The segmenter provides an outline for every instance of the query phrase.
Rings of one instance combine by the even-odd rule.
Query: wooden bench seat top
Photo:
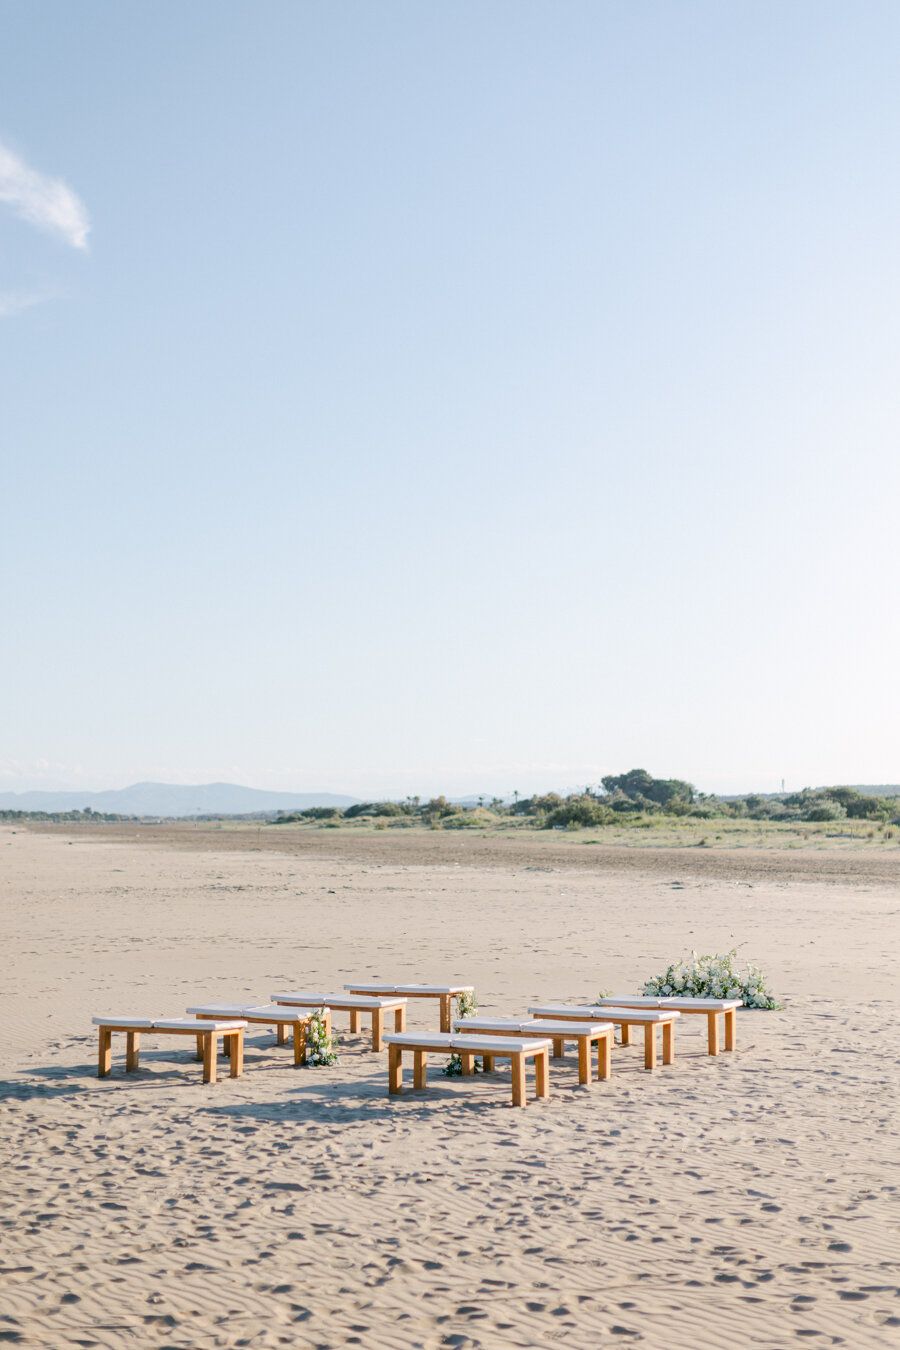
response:
[[[493,1031],[541,1036],[566,1037],[579,1037],[600,1035],[614,1030],[613,1022],[602,1022],[592,1023],[584,1021],[571,1022],[506,1019],[469,1018],[456,1020],[453,1027],[457,1033],[466,1034],[466,1028],[471,1027],[473,1033],[489,1033]]]
[[[408,996],[452,996],[466,992],[474,992],[474,986],[465,984],[431,985],[415,983],[398,984],[388,983],[372,983],[357,982],[344,985],[345,990],[360,991],[373,994],[392,994]]]
[[[671,1008],[685,1012],[725,1012],[742,1006],[742,999],[714,999],[673,996],[658,997],[644,996],[614,996],[598,1000],[598,1007],[613,1006],[617,1007],[662,1009]]]
[[[618,1005],[590,1006],[559,1005],[543,1005],[528,1008],[528,1012],[538,1017],[570,1017],[574,1020],[608,1019],[614,1022],[624,1021],[653,1024],[676,1020],[681,1016],[680,1011],[668,1007],[655,1009],[622,1007]]]
[[[439,1051],[485,1053],[501,1057],[519,1054],[532,1055],[552,1047],[550,1039],[537,1039],[516,1041],[509,1037],[482,1035],[467,1035],[452,1033],[404,1032],[406,1033],[387,1033],[384,1038],[386,1045],[397,1045],[405,1049],[434,1049]]]
[[[302,992],[274,993],[269,996],[274,1004],[293,1005],[304,1007],[327,1007],[333,1010],[344,1011],[367,1011],[390,1010],[405,1005],[406,1000],[401,997],[374,997],[361,995],[308,993]]]
[[[307,1020],[303,1010],[270,1004],[257,1006],[221,1004],[191,1006],[185,1010],[188,1014],[201,1015],[205,1018],[216,1017],[233,1017],[242,1018],[248,1021],[273,1023],[278,1022],[290,1023]]]
[[[190,1017],[166,1019],[148,1019],[94,1016],[91,1024],[101,1027],[134,1031],[167,1031],[197,1034],[241,1030],[245,1029],[248,1023],[244,1020],[231,1019],[219,1020],[202,1020]]]

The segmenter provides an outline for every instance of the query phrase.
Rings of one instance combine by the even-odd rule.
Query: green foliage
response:
[[[761,971],[750,962],[742,972],[737,966],[737,950],[733,949],[724,955],[698,955],[694,952],[680,961],[669,965],[663,973],[646,982],[641,992],[645,995],[663,997],[740,999],[745,1007],[773,1011],[781,1006],[767,987],[767,982]]]
[[[327,1033],[324,1013],[324,1009],[317,1009],[311,1013],[308,1020],[306,1034],[307,1064],[316,1067],[327,1067],[338,1063],[338,1056],[335,1051],[332,1037]]]
[[[608,824],[615,818],[611,810],[593,795],[582,794],[570,796],[549,811],[543,819],[544,828],[578,828]]]
[[[456,996],[456,1016],[459,1020],[475,1016],[478,1010],[478,1006],[476,994],[474,990],[470,992],[463,992]],[[462,1060],[458,1054],[451,1054],[441,1071],[445,1076],[460,1076],[462,1072]],[[481,1071],[480,1061],[474,1058],[473,1063],[474,1072]]]
[[[834,821],[846,818],[847,813],[840,803],[824,798],[807,809],[804,818],[807,822],[821,822]]]
[[[449,802],[443,794],[430,800],[421,808],[422,814],[427,820],[440,820],[463,812],[465,808]]]
[[[5,809],[0,810],[0,821],[6,822],[87,823],[106,823],[133,822],[139,820],[137,816],[98,812],[86,807],[84,810],[52,811]]]
[[[693,803],[695,796],[695,789],[690,783],[675,779],[655,779],[644,769],[634,769],[622,775],[610,775],[602,778],[602,784],[607,794],[612,795],[620,794],[627,799],[635,802],[648,803],[667,808],[673,802]]]

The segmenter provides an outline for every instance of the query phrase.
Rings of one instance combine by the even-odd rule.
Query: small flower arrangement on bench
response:
[[[743,972],[737,968],[737,948],[723,955],[699,955],[693,950],[690,956],[668,966],[662,974],[647,981],[642,988],[643,995],[662,997],[741,999],[744,1007],[765,1010],[779,1009],[781,1005],[767,987],[767,981],[758,967],[748,962]]]
[[[456,997],[457,1011],[457,1018],[463,1019],[475,1016],[478,1010],[478,1004],[476,994],[474,990],[470,992],[462,992]],[[440,1072],[447,1076],[462,1076],[462,1060],[458,1054],[452,1054]],[[482,1067],[478,1059],[473,1059],[473,1072],[480,1072]]]
[[[317,1009],[309,1014],[306,1032],[307,1064],[318,1067],[329,1066],[338,1063],[338,1056],[334,1049],[333,1040],[327,1029],[323,1009]]]

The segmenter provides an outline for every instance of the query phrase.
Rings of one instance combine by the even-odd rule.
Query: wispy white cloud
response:
[[[0,203],[6,204],[21,218],[43,229],[62,237],[68,244],[77,249],[86,249],[90,223],[86,207],[76,193],[62,180],[42,173],[32,168],[13,152],[0,143]]]
[[[24,290],[0,292],[0,319],[12,317],[34,306],[56,297],[58,293],[44,289],[35,289],[28,291]]]

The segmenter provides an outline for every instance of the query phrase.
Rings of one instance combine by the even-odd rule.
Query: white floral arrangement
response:
[[[477,998],[474,991],[464,991],[456,996],[457,1012],[457,1018],[464,1019],[475,1016],[478,1010]],[[442,1069],[442,1073],[448,1076],[462,1076],[462,1060],[458,1054],[452,1054]],[[473,1071],[478,1073],[481,1069],[480,1060],[473,1060]]]
[[[767,980],[757,966],[748,962],[744,970],[739,970],[737,964],[737,948],[723,955],[699,955],[693,950],[689,957],[668,966],[664,973],[647,981],[641,991],[648,996],[740,999],[746,1008],[770,1010],[778,1009],[781,1005],[767,987]]]
[[[324,1007],[312,1012],[308,1018],[306,1030],[306,1063],[318,1067],[334,1065],[338,1062],[338,1056],[334,1049],[333,1040],[327,1029]]]

